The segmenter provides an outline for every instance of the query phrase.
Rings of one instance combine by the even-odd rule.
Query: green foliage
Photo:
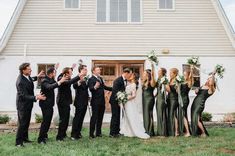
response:
[[[7,115],[0,115],[0,124],[5,124],[10,121],[11,118]]]
[[[202,115],[202,121],[211,121],[212,119],[212,114],[207,112],[203,112]]]
[[[44,120],[43,119],[42,115],[35,113],[35,121],[36,123],[40,123]]]

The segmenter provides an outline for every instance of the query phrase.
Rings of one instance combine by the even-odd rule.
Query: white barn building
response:
[[[200,57],[200,68],[207,71],[212,71],[216,64],[223,64],[226,68],[226,72],[223,79],[219,81],[220,92],[216,91],[214,95],[207,100],[205,111],[214,114],[214,120],[220,120],[223,114],[230,112],[235,112],[235,83],[233,82],[235,75],[235,37],[234,32],[221,6],[219,0],[20,0],[10,22],[4,34],[0,43],[0,70],[1,76],[0,81],[0,113],[16,114],[16,107],[15,100],[16,92],[15,83],[18,73],[18,66],[23,62],[30,62],[34,76],[38,73],[40,69],[45,69],[49,66],[59,62],[60,66],[59,70],[66,66],[70,66],[82,59],[89,69],[95,64],[102,66],[103,70],[102,74],[107,84],[110,84],[121,72],[124,67],[131,67],[137,72],[142,73],[144,69],[149,68],[150,64],[146,59],[147,53],[155,48],[159,53],[160,66],[164,67],[168,69],[175,67],[182,71],[187,59],[193,55]],[[201,86],[206,80],[208,76],[201,72],[195,79],[199,80]],[[38,105],[36,103],[32,113],[41,113]],[[35,83],[35,93],[40,91]],[[191,97],[191,101],[195,96],[192,90]],[[107,102],[107,112],[109,112],[109,106]]]

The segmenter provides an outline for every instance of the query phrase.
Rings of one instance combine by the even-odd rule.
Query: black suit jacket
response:
[[[88,91],[88,85],[86,81],[82,81],[81,83],[82,84],[78,86],[78,83],[77,82],[73,84],[73,87],[75,90],[76,95],[75,96],[74,106],[83,106],[88,104],[88,100],[89,96]]]
[[[33,81],[36,81],[37,79],[37,77],[29,77],[29,80],[24,76],[21,74],[20,74],[17,79],[16,84],[17,91],[16,100],[16,104],[17,110],[28,110],[32,109],[33,105],[33,102],[36,102],[36,97],[34,95],[34,86]]]
[[[112,91],[112,87],[109,87],[105,85],[103,80],[100,76],[100,80],[98,79],[93,75],[90,79],[89,77],[88,84],[88,86],[90,91],[92,95],[91,101],[91,105],[95,105],[96,104],[101,105],[105,105],[105,101],[104,90]],[[96,89],[94,87],[97,81],[100,82],[100,87]]]
[[[43,108],[49,108],[53,107],[55,102],[55,98],[54,89],[58,87],[58,83],[53,79],[52,79],[47,76],[42,80],[41,85],[41,89],[42,95],[43,93],[46,97],[46,99],[44,102],[43,100],[39,101],[39,106]]]
[[[116,104],[118,104],[118,101],[116,100],[117,96],[116,94],[120,91],[125,91],[125,87],[124,80],[122,76],[118,77],[118,78],[114,80],[113,84],[113,88],[112,93],[110,99],[110,101],[109,101],[111,105]]]
[[[71,104],[72,104],[72,100],[71,85],[72,84],[78,81],[79,79],[80,81],[80,77],[78,76],[74,77],[74,78],[64,82],[65,83],[63,83],[58,87],[57,102],[58,106],[67,106]],[[63,76],[64,75],[60,74],[57,79],[59,81]]]

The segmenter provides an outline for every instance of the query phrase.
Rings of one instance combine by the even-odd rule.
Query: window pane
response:
[[[72,4],[71,8],[79,8],[79,0],[72,0]]]
[[[169,9],[173,9],[173,0],[166,0],[167,4],[166,2],[166,8]]]
[[[132,18],[131,16],[131,22],[140,22],[140,0],[131,0],[131,14]]]
[[[97,0],[97,22],[106,22],[106,0]]]
[[[118,7],[119,9],[118,4],[118,0],[110,0],[110,22],[118,22]]]
[[[65,0],[65,8],[71,8],[71,1],[73,0]]]
[[[127,13],[127,0],[119,0],[119,22],[127,22],[127,16],[128,18]]]
[[[165,9],[166,7],[166,0],[159,0],[159,8],[161,9]]]

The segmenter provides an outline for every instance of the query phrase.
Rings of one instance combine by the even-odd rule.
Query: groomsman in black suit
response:
[[[44,74],[41,71],[37,77],[31,77],[31,71],[32,71],[29,63],[24,63],[20,65],[19,69],[20,73],[17,79],[16,84],[17,92],[16,99],[16,103],[18,118],[18,127],[16,137],[16,146],[19,147],[24,147],[23,143],[28,143],[33,142],[28,139],[28,130],[31,118],[31,114],[33,106],[33,103],[37,101],[38,100],[45,100],[46,98],[43,94],[39,94],[35,96],[34,93],[34,86],[33,81],[36,81],[38,77],[40,77]]]
[[[127,85],[127,81],[131,76],[132,72],[129,68],[125,68],[127,69],[124,69],[122,76],[118,77],[113,83],[113,88],[112,93],[110,99],[111,108],[112,114],[110,126],[110,137],[119,137],[120,135],[119,130],[120,132],[120,108],[118,102],[116,98],[117,98],[117,93],[120,91],[125,91],[125,89]]]
[[[112,87],[107,87],[104,83],[103,79],[100,77],[101,71],[102,70],[98,67],[93,67],[92,71],[93,75],[92,76],[88,81],[89,90],[91,91],[92,96],[91,100],[92,114],[90,121],[90,138],[95,138],[94,133],[95,129],[96,131],[96,137],[102,137],[101,129],[102,125],[103,118],[105,110],[105,99],[104,90],[112,91]]]
[[[60,85],[58,89],[57,99],[57,103],[59,114],[59,125],[58,132],[56,138],[57,141],[63,141],[66,136],[67,136],[66,133],[68,127],[70,115],[70,104],[72,104],[72,100],[71,85],[72,84],[80,80],[80,79],[79,75],[75,76],[73,79],[71,79],[73,68],[71,68],[67,67],[63,69],[62,73],[58,76],[57,81],[60,81],[64,75],[68,78],[68,80]]]
[[[55,81],[56,71],[54,67],[52,67],[47,70],[47,75],[43,80],[42,78],[41,87],[41,93],[45,95],[48,98],[44,101],[39,101],[39,105],[41,108],[43,117],[43,121],[42,121],[38,139],[38,143],[42,144],[46,144],[46,141],[48,137],[48,134],[47,134],[50,127],[51,122],[53,115],[53,107],[55,102],[55,98],[54,89],[58,87],[64,82],[68,79],[65,76],[65,75],[57,82]]]
[[[82,137],[81,132],[82,127],[84,119],[87,109],[89,96],[88,91],[88,86],[87,82],[88,80],[86,76],[87,76],[87,66],[85,65],[80,65],[78,69],[79,73],[80,79],[79,81],[73,84],[73,88],[74,88],[76,93],[75,98],[74,105],[76,110],[75,111],[75,115],[73,121],[72,127],[71,138],[73,140],[77,140]]]

